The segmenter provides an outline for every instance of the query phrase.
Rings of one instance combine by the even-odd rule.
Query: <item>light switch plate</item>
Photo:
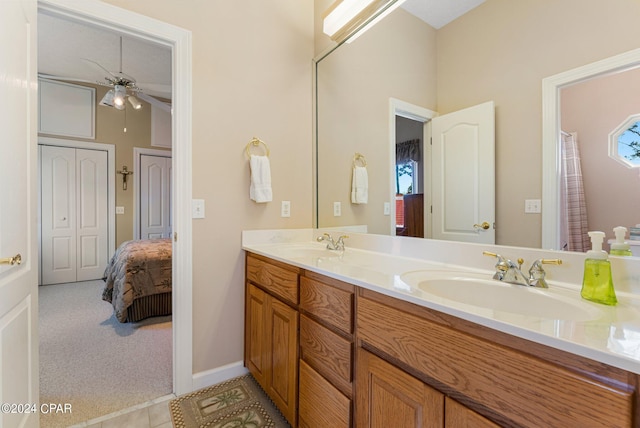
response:
[[[541,200],[539,199],[535,199],[531,200],[525,200],[525,213],[541,213]]]
[[[115,213],[118,214],[125,214],[125,207],[123,206],[116,206],[116,209]]]
[[[193,199],[192,202],[192,218],[194,219],[205,218],[205,201],[202,199]]]
[[[390,203],[388,202],[384,202],[383,214],[386,216],[390,215]]]

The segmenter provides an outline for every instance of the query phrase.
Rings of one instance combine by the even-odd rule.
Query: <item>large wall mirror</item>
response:
[[[562,129],[585,143],[583,169],[599,168],[609,161],[624,166],[608,157],[608,134],[631,114],[628,110],[609,129],[605,123],[599,131],[576,124],[567,100],[584,96],[568,93],[583,83],[601,87],[597,80],[637,66],[632,61],[607,70],[599,69],[559,83],[554,94],[559,101],[555,112],[543,114],[543,80],[639,48],[640,30],[635,18],[640,15],[640,3],[634,0],[615,0],[604,7],[598,0],[487,0],[442,27],[430,25],[410,12],[416,6],[411,3],[432,3],[425,0],[408,0],[405,4],[355,40],[335,48],[316,22],[316,141],[317,227],[366,224],[370,233],[392,234],[390,214],[395,206],[396,178],[402,176],[404,185],[430,199],[430,119],[492,101],[495,117],[495,244],[554,249],[562,247],[559,228],[559,189],[549,193],[549,186],[558,186],[559,141]],[[632,226],[640,222],[640,207],[628,205],[624,208],[607,209],[597,208],[589,218],[589,229],[602,229],[612,238],[612,225]],[[395,155],[394,140],[398,142],[420,140],[420,157],[409,185],[406,180],[409,175],[392,167],[391,157]],[[368,176],[368,198],[366,204],[350,202],[355,152],[365,156]],[[630,185],[631,190],[620,190],[611,184],[590,199],[613,195],[615,199],[639,201],[640,177],[631,170],[610,175]],[[584,106],[604,106],[602,90],[591,98],[578,101]],[[330,7],[331,0],[316,0],[316,12]],[[604,153],[587,154],[587,140]],[[393,115],[393,104],[407,107]],[[632,93],[631,85],[621,92]],[[425,237],[430,232],[425,222]]]

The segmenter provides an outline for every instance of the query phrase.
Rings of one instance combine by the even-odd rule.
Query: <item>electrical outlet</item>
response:
[[[533,199],[535,200],[525,200],[525,213],[541,213],[541,200],[537,199]]]
[[[341,202],[334,202],[333,205],[333,213],[335,217],[341,216]]]
[[[281,204],[281,217],[290,217],[291,213],[291,205],[290,201],[282,201]]]
[[[205,218],[205,201],[202,199],[193,199],[192,202],[192,218],[197,219],[201,218]]]
[[[115,214],[125,214],[125,207],[123,206],[116,206]]]
[[[386,216],[390,215],[390,203],[388,202],[384,202],[383,214]]]

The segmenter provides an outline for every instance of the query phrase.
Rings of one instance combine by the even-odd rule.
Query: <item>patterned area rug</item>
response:
[[[170,402],[170,408],[173,425],[177,428],[199,428],[203,427],[214,428],[290,428],[289,424],[250,374],[249,374],[176,398]]]

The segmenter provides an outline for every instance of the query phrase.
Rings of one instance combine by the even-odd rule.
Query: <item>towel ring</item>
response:
[[[353,167],[354,167],[358,166],[358,162],[362,163],[361,164],[360,166],[365,167],[367,166],[367,163],[365,157],[360,153],[356,152],[353,159]]]
[[[257,147],[261,144],[263,145],[266,153],[266,156],[269,157],[270,153],[269,146],[261,140],[255,137],[246,145],[246,153],[249,158],[251,154],[250,151],[251,146]]]

